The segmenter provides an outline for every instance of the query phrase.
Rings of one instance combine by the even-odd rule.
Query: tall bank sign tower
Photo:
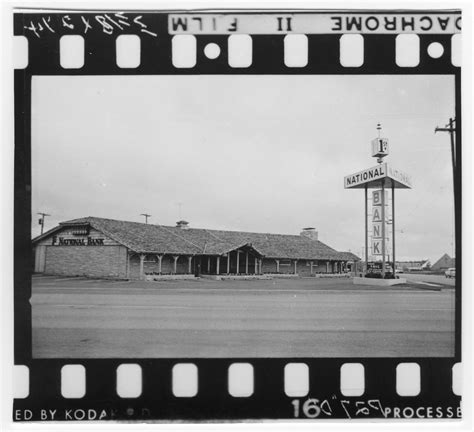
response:
[[[380,136],[381,126],[377,124],[378,136],[371,143],[372,157],[376,158],[378,165],[372,167],[344,177],[344,188],[349,189],[365,189],[365,266],[363,278],[355,278],[354,283],[363,283],[387,285],[405,282],[395,278],[396,243],[395,238],[395,189],[409,189],[413,186],[408,175],[388,164],[384,159],[389,153],[389,146],[388,139]],[[369,214],[369,200],[371,204],[371,211]],[[388,194],[391,190],[391,200]],[[375,280],[374,276],[380,278]]]

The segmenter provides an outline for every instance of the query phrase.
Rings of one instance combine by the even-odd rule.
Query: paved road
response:
[[[429,356],[452,356],[454,352],[454,289],[445,289],[438,291],[407,289],[355,289],[348,281],[320,280],[229,282],[206,281],[196,282],[139,283],[42,278],[34,280],[32,302],[34,357],[100,358],[105,357],[276,357]]]

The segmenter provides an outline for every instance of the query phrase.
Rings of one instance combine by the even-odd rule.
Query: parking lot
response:
[[[405,286],[387,288],[355,287],[349,279],[284,279],[241,281],[213,281],[209,280],[152,282],[109,281],[95,279],[34,276],[32,289],[33,357],[103,358],[108,357],[130,358],[139,357],[314,357],[452,356],[454,352],[454,290],[447,280],[434,281],[412,280]]]

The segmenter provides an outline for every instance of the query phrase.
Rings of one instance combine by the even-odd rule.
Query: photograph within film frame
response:
[[[15,57],[15,190],[14,313],[15,397],[12,417],[16,421],[62,420],[179,420],[192,421],[264,419],[460,418],[461,307],[461,109],[460,54],[461,11],[275,11],[164,12],[17,10],[14,15]],[[291,95],[293,83],[301,81],[309,95],[316,78],[333,87],[342,83],[387,85],[386,79],[399,83],[405,77],[452,82],[453,114],[440,120],[438,132],[448,132],[453,140],[454,201],[456,276],[452,296],[452,338],[448,355],[378,355],[282,354],[196,355],[124,356],[36,355],[33,309],[39,306],[32,299],[33,270],[39,265],[32,253],[32,223],[40,209],[33,209],[35,134],[32,126],[44,105],[37,105],[33,90],[49,94],[52,101],[67,100],[66,117],[77,103],[61,85],[81,86],[76,77],[102,79],[100,86],[116,77],[123,77],[124,88],[116,87],[115,92],[126,92],[127,84],[145,82],[151,92],[155,77],[186,77],[190,89],[206,99],[198,83],[229,79],[229,85],[256,80],[276,80],[275,91]],[[368,140],[352,143],[354,154],[366,144],[363,156],[379,157],[379,165],[364,171],[351,164],[353,174],[344,179],[344,188],[366,188],[365,266],[353,267],[355,279],[365,279],[363,272],[396,273],[395,242],[384,229],[391,229],[395,240],[394,187],[412,187],[409,179],[383,160],[390,150],[383,136],[384,119],[375,114],[369,119],[373,129],[362,131]],[[237,265],[236,275],[243,274],[244,256],[256,256],[250,272],[261,275],[266,256],[276,262],[276,274],[301,272],[298,261],[259,252],[258,238],[254,243],[235,244],[237,264],[231,260],[233,249],[220,249],[216,256],[228,258],[212,261],[213,273],[232,273],[231,265]],[[51,234],[73,227],[69,240],[40,231],[39,241],[47,238],[49,247],[103,246],[108,240],[91,235],[101,227],[106,231],[116,222],[90,218],[55,227]],[[323,266],[322,273],[344,273],[349,262],[339,256]],[[73,164],[81,158],[82,145],[68,151],[69,160],[53,159],[50,165]],[[344,167],[329,159],[338,180],[335,190],[343,189]],[[142,252],[135,257],[139,279],[143,279],[148,257]],[[363,215],[362,192],[344,191],[347,200],[359,194],[360,205],[352,210]],[[328,149],[340,159],[354,157],[336,145]],[[202,273],[211,273],[210,257],[202,258]],[[367,211],[376,212],[383,211],[380,219],[368,223]],[[302,138],[302,131],[288,130],[288,140]],[[367,184],[383,178],[378,191]],[[377,263],[383,250],[383,265],[368,267],[369,262]],[[166,262],[160,254],[152,263],[160,266]],[[103,156],[105,165],[119,154]],[[197,259],[194,252],[188,262],[191,269]],[[41,229],[49,215],[41,212]],[[304,269],[313,275],[313,260]],[[363,223],[350,229],[363,233]],[[178,256],[170,273],[177,274]],[[289,90],[278,86],[284,78]],[[346,119],[341,117],[338,128],[343,128]],[[318,235],[308,227],[306,236]],[[377,139],[375,125],[382,122]],[[77,128],[88,128],[78,119]],[[80,130],[69,129],[69,138]],[[177,228],[187,229],[185,220]],[[436,308],[430,314],[444,314]],[[57,184],[70,179],[56,178]],[[339,100],[341,110],[346,102]],[[229,154],[229,165],[235,162]]]

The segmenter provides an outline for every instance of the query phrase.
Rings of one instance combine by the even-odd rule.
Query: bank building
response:
[[[181,220],[174,226],[159,225],[91,217],[64,221],[52,229],[33,239],[34,272],[54,275],[147,280],[158,280],[162,278],[193,278],[199,276],[220,279],[271,275],[278,276],[319,276],[344,274],[354,270],[359,258],[351,252],[339,252],[319,240],[317,231],[313,228],[304,228],[299,235],[260,233],[191,228],[188,222]]]

